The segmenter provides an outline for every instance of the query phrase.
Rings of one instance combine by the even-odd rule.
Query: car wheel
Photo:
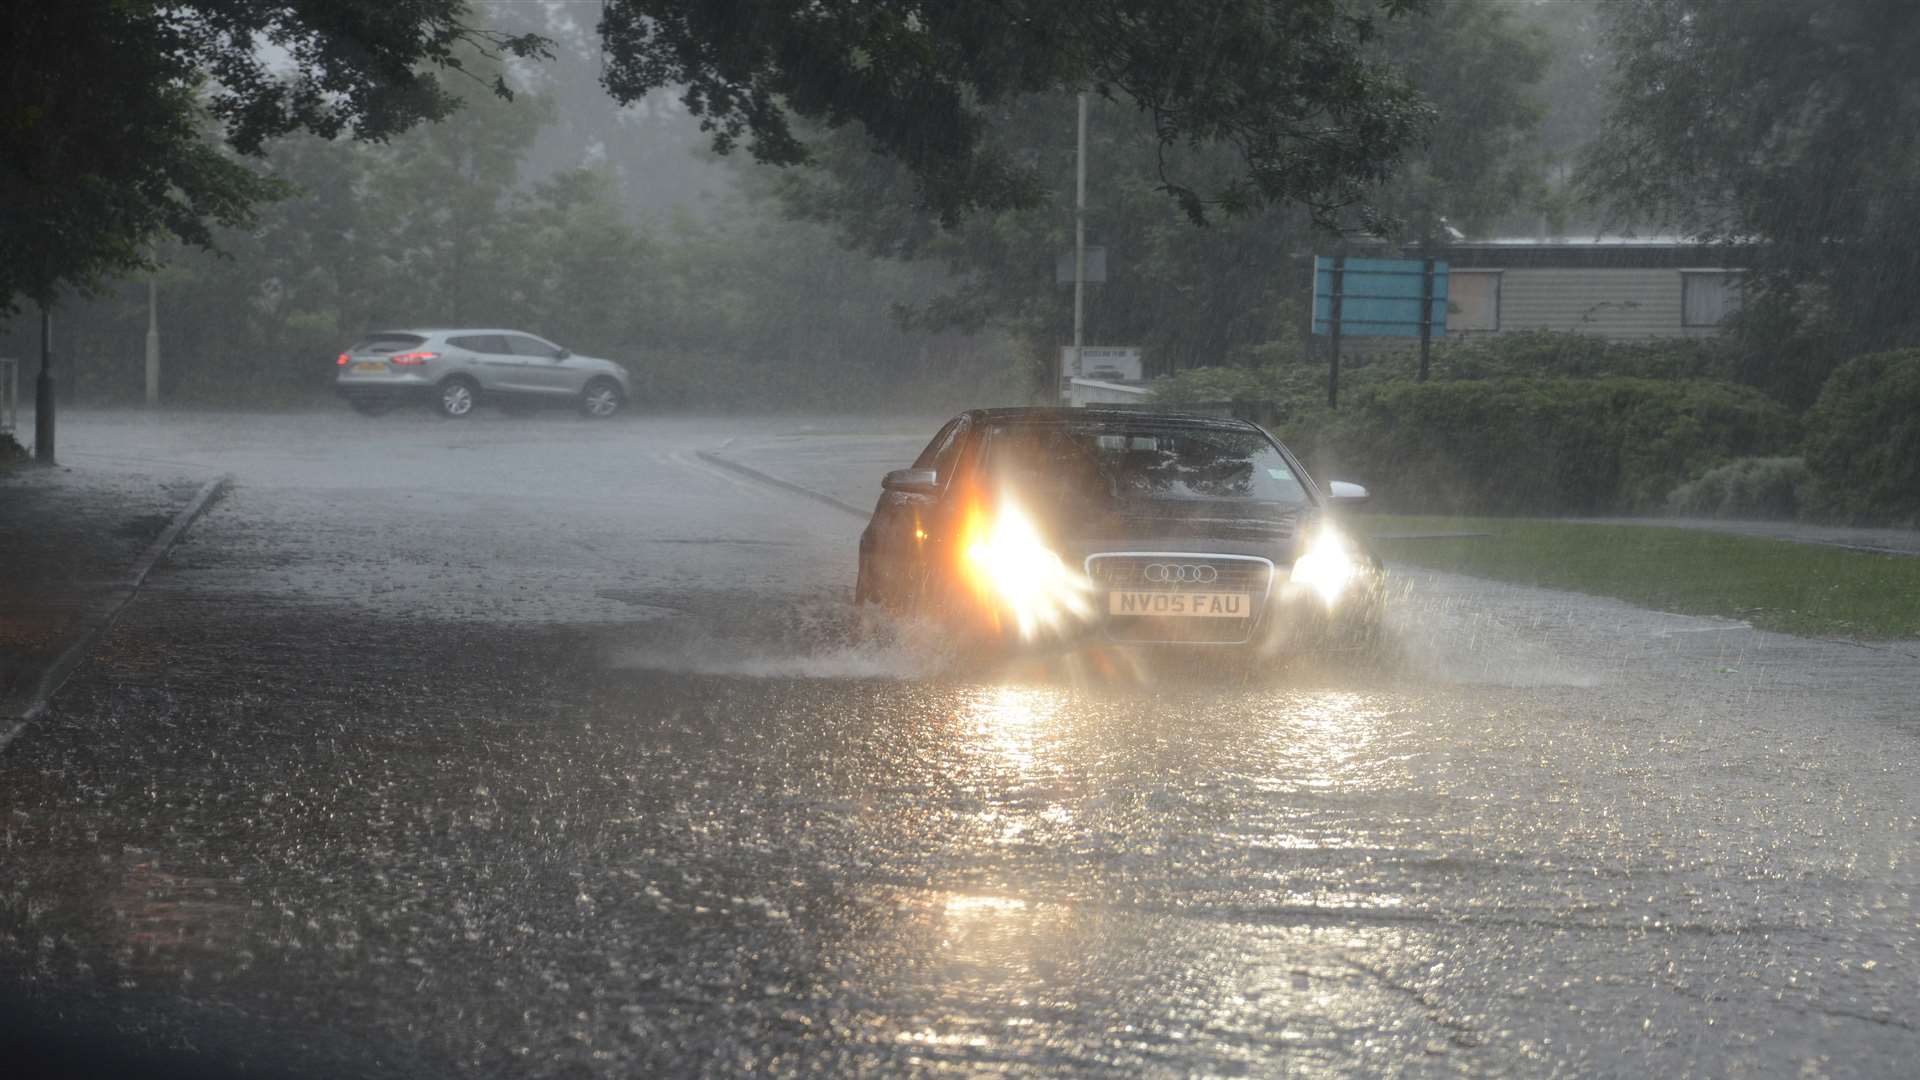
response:
[[[617,383],[610,379],[594,379],[587,384],[580,399],[580,411],[586,418],[600,420],[609,419],[618,413],[624,404],[624,399]]]
[[[356,398],[349,401],[350,407],[356,412],[364,416],[373,417],[385,416],[393,410],[394,404],[389,400],[369,398]]]
[[[478,387],[469,379],[457,376],[441,382],[436,400],[436,410],[444,417],[452,419],[463,419],[471,415],[478,401]]]

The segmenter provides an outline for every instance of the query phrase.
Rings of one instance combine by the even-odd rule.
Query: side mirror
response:
[[[555,357],[556,360],[563,361],[573,356],[572,351],[564,347],[559,349]]]
[[[1371,497],[1369,492],[1363,485],[1334,479],[1329,484],[1328,494],[1331,501],[1344,505],[1355,506],[1367,503]]]
[[[915,469],[910,468],[890,471],[882,479],[883,490],[913,494],[935,494],[937,490],[937,473],[933,470]]]

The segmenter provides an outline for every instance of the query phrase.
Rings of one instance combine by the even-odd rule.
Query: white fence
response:
[[[18,397],[18,360],[0,357],[0,433],[11,433],[17,429]]]

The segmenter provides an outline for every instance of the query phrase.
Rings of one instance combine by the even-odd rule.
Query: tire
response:
[[[464,419],[470,417],[478,403],[480,389],[472,380],[462,376],[455,376],[442,381],[439,385],[434,402],[435,411],[443,417],[450,419]]]
[[[358,414],[369,417],[378,417],[385,416],[393,410],[395,404],[391,401],[377,398],[353,398],[348,400],[350,407]]]
[[[625,398],[616,382],[606,378],[596,378],[589,381],[582,392],[579,406],[581,414],[588,419],[605,420],[617,415],[625,405]]]

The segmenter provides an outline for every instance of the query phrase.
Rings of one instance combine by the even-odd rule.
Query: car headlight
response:
[[[1071,570],[1045,542],[1032,520],[1010,499],[1003,499],[990,525],[975,534],[964,550],[967,573],[977,593],[986,593],[1011,615],[1022,638],[1034,638],[1042,629],[1056,627],[1069,618],[1084,618],[1091,614],[1090,585],[1084,575]]]
[[[1336,606],[1360,571],[1360,564],[1349,539],[1337,528],[1329,524],[1322,524],[1305,550],[1293,565],[1290,581],[1313,591],[1329,609]]]

